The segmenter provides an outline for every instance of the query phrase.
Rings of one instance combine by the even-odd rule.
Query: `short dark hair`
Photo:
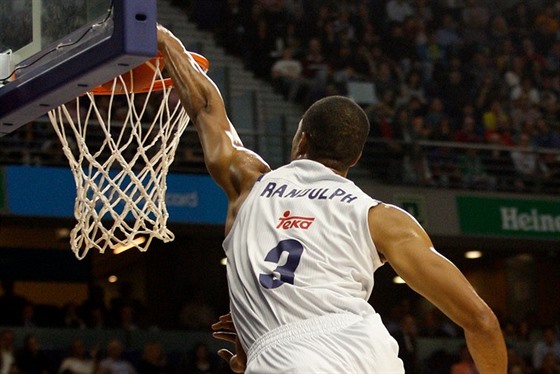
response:
[[[370,127],[368,117],[362,108],[352,100],[343,96],[331,96],[318,100],[303,114],[301,130],[309,135],[308,158],[319,161],[338,169],[348,169],[362,152]]]

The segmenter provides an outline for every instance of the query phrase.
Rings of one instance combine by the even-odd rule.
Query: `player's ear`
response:
[[[362,152],[361,151],[352,163],[351,163],[350,167],[352,167],[356,165],[362,156]]]
[[[308,132],[302,131],[301,134],[297,147],[298,151],[297,154],[300,155],[306,155],[308,154],[309,142],[309,138],[310,136]]]

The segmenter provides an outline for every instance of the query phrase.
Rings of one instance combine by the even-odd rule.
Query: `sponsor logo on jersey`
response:
[[[283,217],[279,218],[279,222],[276,228],[285,230],[290,229],[302,229],[307,230],[315,220],[315,217],[292,216],[290,211],[286,211],[283,213]]]

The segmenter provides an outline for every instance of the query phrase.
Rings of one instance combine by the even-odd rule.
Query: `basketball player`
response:
[[[227,116],[222,98],[217,88],[186,52],[181,42],[163,27],[158,27],[158,45],[182,102],[198,133],[209,173],[228,196],[228,208],[225,226],[226,237],[223,244],[226,256],[232,322],[226,316],[214,328],[224,327],[224,333],[236,326],[239,355],[227,354],[233,370],[250,373],[344,373],[404,373],[403,364],[397,356],[398,347],[367,300],[373,288],[373,272],[386,262],[415,290],[432,302],[464,330],[468,346],[480,373],[506,373],[506,348],[497,318],[456,267],[435,251],[428,236],[413,217],[397,207],[380,202],[368,196],[346,178],[348,171],[358,160],[369,131],[369,122],[363,110],[350,99],[338,96],[325,98],[312,105],[302,117],[292,143],[292,160],[288,165],[272,171],[258,155],[245,148]]]

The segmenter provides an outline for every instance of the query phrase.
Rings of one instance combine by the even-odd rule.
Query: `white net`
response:
[[[70,244],[77,258],[83,259],[92,247],[103,254],[108,247],[115,251],[133,248],[146,251],[154,238],[167,242],[174,240],[174,235],[167,227],[168,213],[165,200],[166,190],[166,178],[181,136],[186,128],[189,118],[170,86],[163,85],[160,91],[153,90],[155,83],[163,81],[159,58],[149,62],[154,72],[150,87],[143,94],[127,92],[134,83],[132,78],[116,77],[107,96],[101,96],[88,93],[71,103],[59,107],[49,112],[49,118],[62,143],[64,153],[70,162],[70,168],[74,176],[77,189],[74,212],[77,222],[70,236]],[[116,95],[123,87],[125,92],[121,95]]]

